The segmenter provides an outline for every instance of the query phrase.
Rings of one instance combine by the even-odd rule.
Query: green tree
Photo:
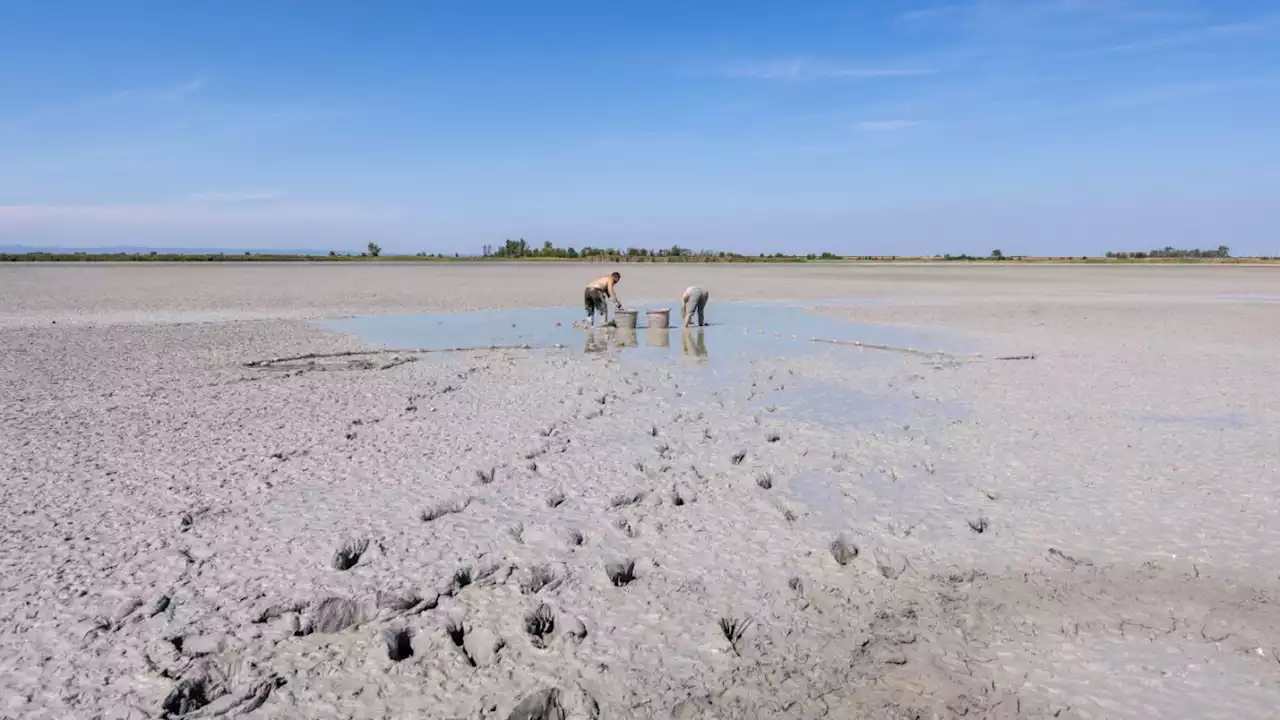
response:
[[[367,246],[367,251],[369,256],[376,257],[380,256],[382,249],[379,245],[373,242],[369,242]]]
[[[991,258],[996,260],[1000,260],[1004,259],[1003,251],[999,249],[995,249],[991,251]]]

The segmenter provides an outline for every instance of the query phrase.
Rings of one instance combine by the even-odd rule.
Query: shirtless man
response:
[[[694,312],[697,313],[699,328],[705,325],[704,311],[709,298],[709,292],[697,285],[688,287],[684,292],[681,301],[681,311],[684,327],[690,326]]]
[[[588,325],[594,326],[594,315],[599,312],[607,324],[608,316],[607,299],[612,298],[616,309],[620,310],[622,305],[616,294],[616,284],[620,281],[621,275],[617,271],[592,281],[585,289],[584,300]]]

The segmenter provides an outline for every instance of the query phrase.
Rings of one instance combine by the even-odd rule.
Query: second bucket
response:
[[[654,309],[647,311],[647,327],[652,328],[669,328],[669,309]]]

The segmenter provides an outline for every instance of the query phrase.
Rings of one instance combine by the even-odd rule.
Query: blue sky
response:
[[[1280,0],[897,0],[825,2],[619,0],[615,2],[226,0],[222,2],[6,2],[0,34],[0,244],[357,249],[373,239],[392,252],[469,252],[511,236],[559,244],[903,254],[977,252],[1080,254],[1168,245],[1231,246],[1237,254],[1280,254]]]

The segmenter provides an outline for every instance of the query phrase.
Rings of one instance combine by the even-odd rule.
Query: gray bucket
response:
[[[614,318],[616,327],[621,328],[636,328],[638,311],[633,310],[616,310]]]
[[[669,309],[654,309],[647,312],[647,327],[652,328],[669,328]]]

